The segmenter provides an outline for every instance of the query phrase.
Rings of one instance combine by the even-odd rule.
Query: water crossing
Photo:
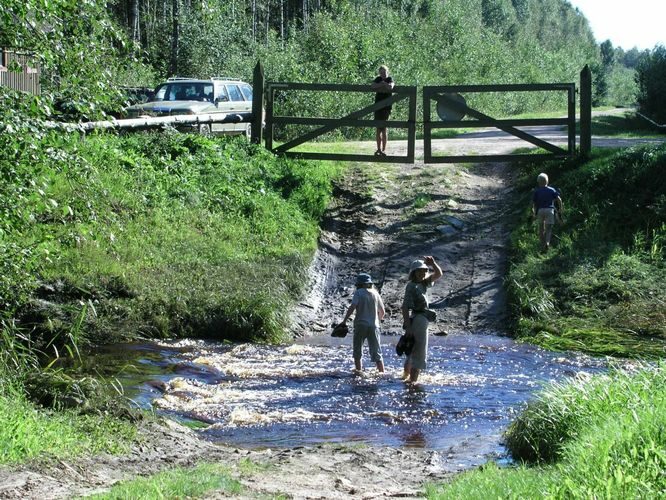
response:
[[[525,402],[547,382],[605,369],[605,361],[581,355],[553,353],[503,337],[490,335],[451,335],[443,337],[431,337],[429,366],[417,386],[408,386],[401,381],[403,358],[397,358],[394,347],[398,337],[385,335],[382,339],[387,372],[381,376],[366,359],[366,371],[361,374],[352,373],[351,338],[337,339],[323,336],[304,338],[289,346],[239,345],[190,340],[152,344],[118,346],[96,355],[107,359],[97,364],[123,366],[116,375],[137,403],[177,418],[209,424],[200,430],[208,439],[245,447],[288,447],[326,442],[359,442],[376,445],[416,447],[443,450],[467,440],[480,440],[486,442],[485,451],[501,453],[500,438],[502,431]],[[111,358],[122,359],[121,365]]]

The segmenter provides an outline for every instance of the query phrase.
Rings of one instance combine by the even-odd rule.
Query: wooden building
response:
[[[31,93],[36,95],[40,94],[40,69],[39,64],[29,52],[20,50],[0,47],[0,86],[5,86],[17,90]]]

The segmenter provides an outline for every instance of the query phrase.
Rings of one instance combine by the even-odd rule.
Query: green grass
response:
[[[666,425],[666,368],[661,364],[654,367],[645,366],[629,371],[618,371],[588,379],[581,378],[547,388],[523,411],[507,432],[507,447],[522,466],[501,468],[491,464],[457,477],[449,484],[430,485],[427,491],[428,498],[467,498],[471,499],[498,498],[652,498],[662,497],[666,489],[666,478],[663,473],[666,466],[666,434],[662,431]]]
[[[73,411],[53,412],[38,409],[19,394],[0,394],[0,464],[13,464],[36,458],[52,457],[65,458],[97,453],[120,453],[128,450],[130,442],[135,438],[136,430],[133,425],[114,418],[93,415],[83,416]]]
[[[666,159],[666,145],[640,147],[619,151],[594,151],[590,161],[576,160],[522,166],[523,179],[519,185],[522,192],[518,199],[524,215],[516,224],[512,237],[512,252],[507,284],[516,333],[519,338],[555,350],[578,350],[597,355],[661,358],[666,354],[666,295],[663,285],[666,274],[664,263],[666,232],[666,182],[662,174]],[[539,252],[535,227],[528,216],[532,188],[539,170],[548,172],[552,184],[561,190],[565,206],[564,223],[555,225],[553,246],[547,256]]]
[[[30,316],[29,326],[45,338],[63,337],[82,316],[80,341],[112,340],[125,337],[206,336],[236,340],[283,341],[288,321],[284,310],[300,296],[303,284],[301,273],[316,248],[319,220],[331,197],[332,180],[344,170],[340,164],[293,161],[276,157],[241,140],[213,139],[184,134],[93,135],[82,140],[74,135],[51,132],[35,145],[13,137],[1,136],[19,154],[12,174],[0,178],[0,191],[25,193],[1,209],[8,214],[6,226],[0,228],[0,247],[8,280],[0,286],[0,301],[8,306],[4,310]],[[45,316],[30,310],[36,298],[53,304]],[[85,311],[82,304],[95,304]]]
[[[200,464],[193,468],[179,468],[165,471],[149,477],[122,482],[112,487],[109,492],[85,497],[97,499],[132,499],[136,498],[147,499],[182,498],[204,498],[213,493],[226,496],[242,493],[243,489],[240,483],[232,477],[228,468],[217,464]]]

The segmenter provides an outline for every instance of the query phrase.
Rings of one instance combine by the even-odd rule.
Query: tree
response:
[[[637,100],[640,110],[659,123],[666,123],[666,48],[661,45],[657,45],[649,54],[642,58],[637,68],[637,73],[636,78],[638,86],[638,93]]]

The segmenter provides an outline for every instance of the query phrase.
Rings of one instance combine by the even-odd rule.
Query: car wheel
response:
[[[209,124],[201,124],[203,125],[199,125],[199,133],[204,136],[208,136],[207,137],[211,136],[211,128]]]

